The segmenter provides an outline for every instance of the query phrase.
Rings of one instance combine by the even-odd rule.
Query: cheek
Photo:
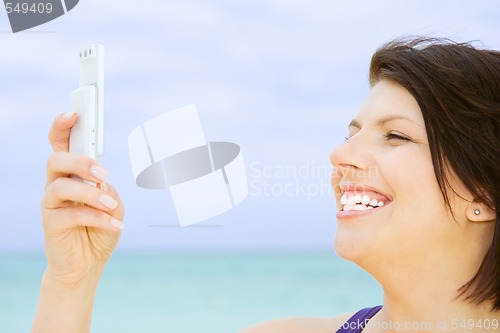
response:
[[[402,154],[398,155],[397,160],[385,159],[383,162],[385,167],[381,169],[386,170],[384,177],[394,193],[394,203],[391,227],[395,231],[404,233],[407,232],[413,234],[420,231],[429,233],[429,231],[438,227],[440,221],[446,213],[445,205],[434,171],[430,154],[423,146],[418,149],[409,150]]]
[[[431,199],[430,193],[439,190],[438,184],[435,176],[431,159],[422,157],[415,154],[405,154],[394,161],[388,159],[382,162],[387,165],[382,169],[389,171],[384,177],[392,188],[397,198],[405,198],[405,203],[408,197],[415,199]]]

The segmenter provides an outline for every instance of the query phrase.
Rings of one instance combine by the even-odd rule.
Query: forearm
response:
[[[32,328],[32,333],[56,333],[60,332],[69,333],[88,333],[90,328],[94,299],[101,272],[90,275],[75,285],[68,285],[60,282],[50,276],[46,271],[42,280],[40,295],[38,304]]]

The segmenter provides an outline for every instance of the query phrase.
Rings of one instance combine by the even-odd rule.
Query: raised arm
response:
[[[45,252],[48,264],[42,279],[39,301],[32,328],[32,333],[76,333],[89,332],[95,292],[101,275],[106,264],[118,243],[123,225],[124,209],[120,199],[113,187],[105,182],[108,177],[107,171],[93,159],[68,153],[70,128],[77,122],[77,114],[67,113],[55,119],[49,133],[49,139],[54,151],[49,157],[47,165],[47,181],[41,207],[45,240]],[[97,188],[68,176],[76,175],[83,179],[98,183]]]

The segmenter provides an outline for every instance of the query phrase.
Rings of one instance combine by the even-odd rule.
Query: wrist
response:
[[[98,285],[101,274],[88,274],[82,277],[75,277],[61,276],[54,274],[47,268],[42,278],[41,288],[44,289],[51,290],[51,292],[57,293],[59,292],[64,294],[71,293],[75,293],[81,291],[86,293],[91,292],[96,290]]]
[[[37,309],[32,329],[32,333],[66,332],[71,333],[88,333],[90,330],[90,325],[95,295],[100,276],[102,271],[92,272],[75,281],[68,280],[67,277],[62,278],[52,273],[51,268],[47,268],[42,279],[39,303]]]
[[[50,285],[62,290],[69,291],[81,289],[88,289],[97,288],[100,278],[105,267],[95,267],[90,269],[85,272],[73,272],[65,273],[59,272],[51,267],[49,264],[43,275],[42,282],[42,287],[45,285]]]

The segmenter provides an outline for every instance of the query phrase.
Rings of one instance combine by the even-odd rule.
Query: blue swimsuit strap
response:
[[[343,324],[335,333],[360,333],[364,328],[366,324],[382,307],[382,305],[370,308],[367,308],[360,310],[356,313]]]

